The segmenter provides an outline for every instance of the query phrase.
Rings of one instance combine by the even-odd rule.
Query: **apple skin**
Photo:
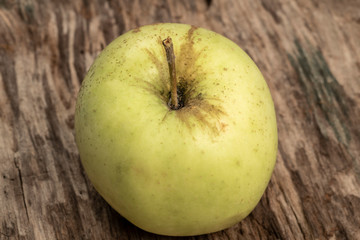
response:
[[[230,227],[246,217],[257,205],[270,179],[276,159],[277,149],[277,128],[273,102],[267,85],[261,73],[249,56],[230,40],[214,32],[188,25],[167,23],[144,26],[121,35],[106,47],[93,63],[82,84],[77,101],[75,119],[76,141],[84,169],[96,189],[110,205],[124,217],[137,226],[147,231],[163,235],[180,236],[196,235],[214,232]],[[161,41],[169,36],[173,39],[176,61],[176,71],[179,89],[184,93],[184,108],[172,111],[168,106],[170,87],[169,71],[164,48]]]

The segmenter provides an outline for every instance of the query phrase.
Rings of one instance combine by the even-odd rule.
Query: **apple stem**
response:
[[[172,40],[169,36],[166,39],[161,42],[163,43],[166,53],[166,55],[169,68],[171,86],[170,97],[170,101],[169,105],[171,109],[175,110],[179,108],[178,98],[177,91],[177,81],[176,76],[175,61],[175,57]]]

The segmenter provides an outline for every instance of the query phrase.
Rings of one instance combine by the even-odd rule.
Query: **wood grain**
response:
[[[263,73],[271,90],[277,112],[279,135],[279,149],[276,167],[268,188],[260,203],[249,217],[230,229],[212,234],[194,237],[193,239],[360,239],[360,46],[360,1],[354,0],[335,1],[279,0],[203,0],[196,1],[146,0],[76,0],[72,1],[40,0],[0,0],[0,223],[0,239],[169,239],[165,237],[144,232],[128,222],[113,210],[96,192],[82,169],[74,139],[74,109],[77,93],[84,75],[97,54],[110,42],[119,35],[135,27],[156,22],[177,22],[188,23],[210,29],[224,35],[236,42],[253,58]]]

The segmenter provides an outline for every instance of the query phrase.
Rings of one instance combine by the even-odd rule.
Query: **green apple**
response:
[[[82,163],[87,174],[96,189],[110,205],[124,217],[137,226],[147,231],[163,235],[184,236],[203,234],[218,231],[232,226],[247,216],[258,203],[270,179],[276,159],[277,147],[277,128],[273,102],[267,85],[261,73],[249,56],[229,39],[211,31],[183,24],[155,24],[141,27],[123,34],[105,48],[92,65],[83,82],[78,96],[75,117],[76,140]],[[170,45],[166,46],[172,40],[174,55],[169,55]],[[175,93],[178,106],[173,104]]]

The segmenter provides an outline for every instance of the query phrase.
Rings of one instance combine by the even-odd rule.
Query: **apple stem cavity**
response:
[[[177,86],[176,72],[175,65],[175,56],[174,52],[172,39],[168,36],[166,39],[162,41],[164,48],[165,48],[168,65],[169,69],[170,77],[170,85],[171,89],[170,94],[170,99],[168,104],[170,108],[170,109],[175,110],[179,109],[180,107],[178,99]]]

